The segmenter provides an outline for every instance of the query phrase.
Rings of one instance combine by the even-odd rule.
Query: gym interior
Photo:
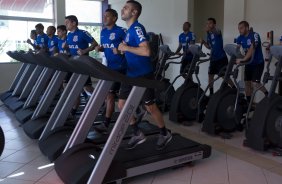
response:
[[[281,13],[282,1],[276,0],[137,0],[142,6],[142,12],[135,3],[122,0],[1,0],[0,8],[0,99],[0,184],[58,184],[65,183],[90,184],[111,183],[146,184],[282,184],[282,80],[281,76],[282,60],[282,42]],[[70,58],[63,52],[45,54],[51,50],[40,46],[36,38],[46,33],[52,39],[46,28],[52,26],[60,30],[59,25],[66,25],[66,42],[70,46],[68,40],[69,34],[74,32],[66,24],[75,20],[68,15],[75,15],[78,20],[78,29],[87,31],[92,39],[88,43],[85,57],[80,48]],[[130,62],[130,52],[135,54],[133,58],[141,57],[138,51],[123,50],[128,46],[140,48],[143,52],[144,43],[150,50],[150,58],[155,77],[148,78],[141,76],[135,78],[125,73],[114,71],[109,68],[109,56],[105,53],[108,49]],[[98,127],[107,121],[109,95],[113,83],[118,83],[134,86],[123,107],[120,108],[121,89],[113,98],[114,110],[104,132]],[[113,41],[118,33],[108,33],[107,12],[117,18],[115,24],[128,30],[122,40],[113,48],[105,43],[102,34],[110,34],[108,41]],[[209,80],[212,60],[217,49],[222,50],[227,57],[228,62],[214,73],[214,80]],[[143,103],[146,89],[154,89],[155,99],[153,103],[162,115],[156,119],[156,110],[149,104]],[[129,145],[136,131],[133,120],[146,137],[137,142],[133,146]],[[137,30],[130,33],[130,20],[138,20],[139,24],[132,28]],[[182,44],[180,34],[193,33],[189,42],[187,36]],[[132,46],[130,40],[135,33],[139,44]],[[188,64],[180,71],[188,53],[191,57]],[[37,35],[34,41],[30,38],[30,30],[36,30]],[[46,29],[41,33],[37,33],[39,22]],[[131,19],[125,17],[129,3]],[[164,136],[165,143],[159,147],[160,136]],[[212,47],[217,41],[223,43],[221,47]],[[213,29],[207,29],[209,21],[213,23]],[[90,91],[87,87],[89,76],[91,76]],[[163,119],[165,126],[160,127],[159,120]],[[189,31],[183,30],[188,21]],[[67,51],[75,48],[61,46]],[[252,79],[246,81],[246,77],[251,75]],[[245,34],[238,30],[243,27]],[[145,42],[141,42],[146,33]],[[215,35],[219,40],[213,41]],[[258,72],[261,65],[264,69]],[[252,64],[261,60],[260,64]],[[119,16],[114,15],[115,9]]]

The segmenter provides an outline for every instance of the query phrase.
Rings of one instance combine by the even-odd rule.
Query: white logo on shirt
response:
[[[114,40],[115,38],[115,33],[111,33],[109,38],[110,40]]]
[[[138,37],[140,40],[140,42],[147,39],[145,37],[143,31],[141,28],[141,27],[136,26],[135,29],[136,29],[136,33]]]
[[[73,42],[77,42],[78,40],[78,36],[76,34],[73,38]]]

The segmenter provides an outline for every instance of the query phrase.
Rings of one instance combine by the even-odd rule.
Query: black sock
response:
[[[268,92],[267,90],[265,93],[264,93],[266,97],[267,97],[269,93]]]
[[[131,126],[133,130],[134,135],[138,135],[139,131],[139,128],[137,123],[133,124]]]
[[[108,127],[109,127],[110,121],[111,123],[111,118],[107,118],[106,116],[104,123],[105,126]]]
[[[247,101],[249,104],[251,100],[251,96],[246,96]]]
[[[166,127],[162,127],[164,128],[160,128],[160,134],[164,136],[168,135],[167,134],[167,130]]]
[[[214,94],[214,88],[210,88],[209,91],[210,89],[210,95]]]

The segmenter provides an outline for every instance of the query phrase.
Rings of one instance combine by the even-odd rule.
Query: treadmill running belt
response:
[[[123,142],[116,155],[110,167],[104,180],[104,182],[114,181],[114,180],[131,177],[127,175],[127,170],[131,168],[140,166],[152,163],[161,161],[166,159],[177,158],[174,160],[175,164],[193,161],[193,157],[186,157],[186,155],[197,153],[203,153],[195,159],[200,159],[209,157],[211,153],[211,149],[210,146],[200,144],[190,140],[184,138],[176,134],[168,145],[165,150],[159,151],[155,150],[156,136],[150,136],[147,141],[139,146],[132,150],[125,150],[126,142]],[[59,177],[66,183],[74,183],[78,184],[82,183],[86,183],[96,163],[101,152],[97,146],[89,143],[85,143],[73,147],[68,150],[58,158],[55,162],[55,169]],[[181,156],[185,156],[183,160],[177,160]],[[143,173],[152,172],[143,169],[142,171]]]

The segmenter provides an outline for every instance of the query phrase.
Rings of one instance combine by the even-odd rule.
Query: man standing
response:
[[[261,40],[259,34],[250,30],[248,21],[241,21],[238,25],[238,29],[240,34],[237,39],[237,43],[238,47],[242,47],[243,48],[245,53],[245,57],[241,59],[236,59],[236,64],[238,64],[251,61],[251,63],[247,64],[245,68],[245,74],[244,72],[245,80],[245,90],[246,96],[248,103],[250,103],[251,97],[253,90],[258,88],[262,86],[260,82],[261,78],[264,68],[264,59],[262,51]],[[265,87],[260,88],[260,89],[267,97],[268,93],[268,92]]]
[[[221,31],[222,30],[217,29],[216,24],[216,20],[213,18],[208,18],[206,26],[207,36],[207,42],[203,40],[201,41],[205,46],[207,48],[211,50],[210,64],[209,69],[209,81],[208,81],[210,85],[210,95],[214,94],[214,90],[212,82],[214,79],[214,75],[219,75],[221,70],[228,65],[228,59],[226,54],[223,48],[223,37]],[[229,84],[233,87],[235,86],[234,85],[232,81],[230,79]]]
[[[124,20],[129,28],[124,42],[119,45],[118,49],[123,53],[124,53],[127,61],[127,76],[134,78],[141,77],[145,77],[150,79],[154,79],[152,63],[150,57],[150,50],[146,31],[143,25],[142,25],[137,21],[142,11],[142,6],[138,1],[128,0],[124,6],[121,12],[122,16],[122,20]],[[145,104],[146,109],[151,115],[157,124],[160,129],[159,137],[157,141],[156,149],[161,150],[165,148],[167,144],[171,141],[172,137],[171,133],[166,129],[163,117],[155,102],[155,94],[154,89],[150,89],[148,88],[145,93],[143,97],[143,101]],[[146,139],[144,135],[134,120],[132,119],[131,127],[133,128],[134,134],[128,143],[128,149],[133,149],[139,144],[143,143]],[[122,109],[131,90],[132,86],[122,83],[120,91],[119,100],[119,108]]]
[[[44,33],[44,28],[43,24],[40,23],[36,25],[35,28],[37,34],[36,43],[36,48],[37,50],[41,50],[45,52],[47,50],[48,46],[48,42],[49,38],[48,38],[47,34]]]
[[[195,44],[195,35],[194,33],[190,31],[191,27],[191,23],[189,22],[185,22],[183,25],[183,34],[182,32],[179,36],[179,45],[175,53],[175,54],[180,55],[180,52],[182,48],[183,50],[183,56],[181,62],[180,74],[186,73],[185,68],[186,70],[187,65],[189,66],[193,58],[193,56],[191,52],[189,52],[189,45],[191,44]]]
[[[105,28],[101,32],[101,46],[97,46],[96,49],[97,52],[104,52],[107,62],[107,66],[111,69],[117,71],[121,73],[126,73],[126,63],[125,56],[120,53],[117,49],[119,45],[124,39],[126,35],[126,30],[116,25],[116,22],[118,18],[118,14],[115,10],[111,9],[107,9],[104,14],[104,19],[103,24],[104,22]],[[110,123],[112,115],[114,111],[115,105],[115,97],[118,93],[120,88],[120,83],[115,82],[112,86],[107,96],[106,103],[106,110],[105,121],[101,124],[95,127],[96,130],[102,133],[106,133]]]
[[[69,49],[70,54],[71,56],[84,55],[89,55],[89,52],[93,50],[98,45],[96,41],[88,32],[84,30],[80,30],[78,27],[78,21],[77,17],[73,15],[68,15],[70,16],[65,17],[65,23],[66,27],[69,32],[67,36],[67,41],[65,46],[64,47],[65,49]],[[92,82],[90,76],[89,77],[84,87],[84,90],[90,93],[94,92],[93,91]],[[80,103],[80,99],[78,99],[78,101],[76,105],[77,106],[73,108],[72,112],[73,116],[75,114]],[[70,77],[71,76],[67,76],[67,82]]]
[[[48,42],[48,53],[51,57],[52,56],[57,52],[58,46],[58,38],[55,34],[56,32],[56,28],[53,26],[49,26],[47,29],[47,35],[49,39]]]

